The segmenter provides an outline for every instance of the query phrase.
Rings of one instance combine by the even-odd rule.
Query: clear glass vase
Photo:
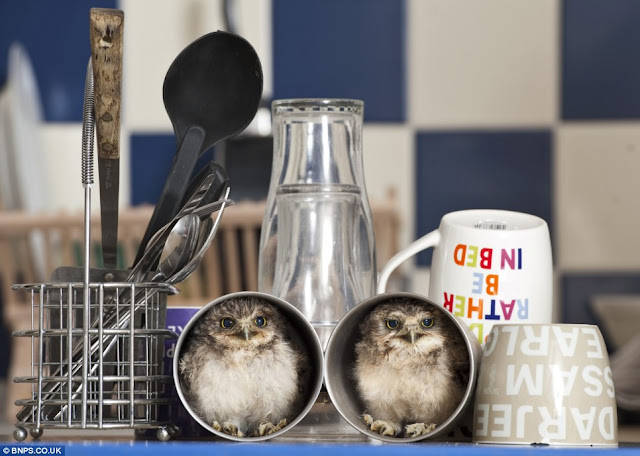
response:
[[[259,290],[280,297],[300,309],[316,329],[324,345],[335,325],[345,313],[359,302],[373,295],[376,287],[376,264],[374,231],[364,178],[362,150],[362,134],[363,102],[358,100],[324,99],[275,100],[272,105],[273,119],[274,151],[271,180],[261,234],[259,268]]]

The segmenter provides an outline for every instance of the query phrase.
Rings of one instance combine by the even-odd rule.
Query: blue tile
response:
[[[176,140],[173,133],[165,134],[131,134],[130,139],[130,148],[131,196],[130,204],[134,205],[145,204],[156,204],[163,188],[176,152]],[[196,174],[204,165],[213,159],[215,147],[205,152],[199,159],[194,168],[192,176]]]
[[[637,21],[640,16],[640,3],[636,0],[563,0],[562,27],[562,114],[564,119],[617,119],[640,118],[640,28]]]
[[[134,134],[130,136],[131,176],[131,205],[146,204],[155,204],[159,197],[176,151],[176,142],[174,134]]]
[[[25,46],[32,62],[39,87],[45,121],[81,121],[86,69],[90,56],[89,29],[89,11],[91,7],[116,8],[116,0],[95,0],[89,3],[84,0],[67,0],[60,2],[45,0],[24,0],[19,2],[13,1],[3,1],[0,7],[0,83],[4,84],[7,74],[7,65],[8,49],[12,42],[19,41]]]
[[[466,209],[504,209],[534,214],[546,220],[551,229],[552,198],[551,189],[551,157],[552,139],[551,132],[546,130],[508,131],[499,132],[481,131],[418,132],[416,140],[416,238],[437,228],[442,216],[449,212]],[[418,254],[418,265],[429,265],[431,260],[431,251]]]
[[[365,100],[365,121],[401,122],[405,120],[405,0],[273,0],[273,58],[274,98],[353,98]]]

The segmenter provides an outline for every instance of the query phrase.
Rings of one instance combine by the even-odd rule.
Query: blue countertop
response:
[[[73,441],[69,442],[53,441],[23,442],[8,442],[0,443],[0,454],[62,454],[67,456],[80,455],[100,456],[104,455],[161,456],[194,456],[205,455],[228,456],[241,455],[272,456],[293,455],[316,456],[366,456],[391,455],[410,456],[414,455],[445,456],[506,456],[525,453],[531,454],[536,453],[546,456],[553,454],[572,455],[619,454],[632,455],[640,455],[640,447],[635,444],[622,444],[617,448],[528,446],[512,445],[489,445],[465,443],[431,443],[391,444],[379,443],[354,444],[314,443],[294,444],[269,442],[249,443],[215,442],[183,442],[179,441],[161,442],[113,442]]]

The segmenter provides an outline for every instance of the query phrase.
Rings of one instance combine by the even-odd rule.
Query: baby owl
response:
[[[369,429],[382,435],[414,437],[428,433],[450,417],[462,399],[469,380],[469,359],[465,343],[454,323],[439,309],[415,299],[405,298],[394,298],[374,308],[363,321],[360,327],[362,336],[355,346],[355,377],[357,388],[366,408],[363,418]]]
[[[275,307],[266,301],[255,297],[238,297],[224,301],[201,316],[193,326],[187,339],[179,361],[180,377],[187,401],[195,413],[216,430],[238,437],[269,435],[281,429],[301,410],[304,371],[307,365],[307,356],[290,337],[286,318]]]

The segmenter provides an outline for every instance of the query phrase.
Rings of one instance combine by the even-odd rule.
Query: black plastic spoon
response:
[[[197,160],[201,154],[218,142],[239,133],[246,128],[256,114],[262,94],[263,79],[260,61],[254,49],[243,37],[227,32],[218,31],[203,36],[186,47],[176,58],[166,74],[163,90],[165,108],[172,122],[178,146],[170,171],[139,248],[135,262],[137,263],[153,233],[167,223],[178,211]]]

